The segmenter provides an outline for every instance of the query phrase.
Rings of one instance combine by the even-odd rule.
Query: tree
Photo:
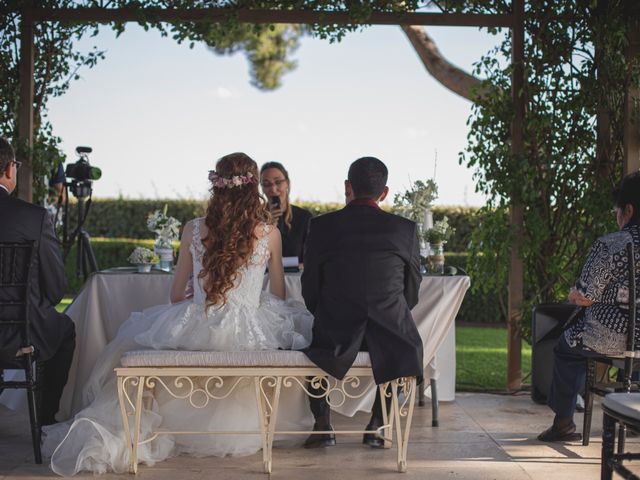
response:
[[[34,115],[35,128],[33,149],[35,186],[35,197],[40,199],[44,197],[47,191],[45,179],[50,173],[51,168],[64,160],[58,149],[60,139],[53,134],[53,128],[47,118],[47,104],[50,99],[65,93],[73,80],[79,78],[79,70],[84,67],[91,67],[104,57],[104,53],[95,47],[86,52],[77,51],[74,43],[84,35],[96,35],[97,27],[89,25],[78,25],[66,26],[55,23],[41,23],[36,26],[35,33],[36,52],[35,56]],[[13,139],[17,138],[19,98],[20,24],[21,16],[15,2],[7,0],[0,0],[0,77],[0,134]],[[42,2],[42,6],[68,7],[77,3],[67,0],[47,0]],[[17,148],[25,148],[18,144]]]
[[[506,294],[506,256],[512,236],[505,216],[514,195],[525,205],[524,242],[521,253],[525,266],[526,305],[564,299],[569,287],[574,281],[590,245],[596,237],[615,228],[610,213],[610,187],[618,182],[622,174],[623,96],[630,83],[638,86],[638,59],[625,59],[630,19],[639,17],[638,3],[625,1],[591,2],[584,0],[530,0],[527,4],[525,54],[527,71],[525,133],[525,156],[515,159],[509,150],[512,109],[510,95],[510,67],[505,67],[510,57],[510,37],[476,63],[474,74],[483,76],[492,86],[488,95],[477,98],[469,122],[468,147],[460,156],[460,162],[474,169],[478,189],[491,199],[482,212],[485,220],[475,234],[472,252],[475,272],[481,280],[479,288]],[[483,2],[485,6],[470,6],[463,2],[450,2],[457,11],[485,11],[489,8],[498,8],[497,2]],[[606,127],[597,122],[606,113]],[[607,144],[606,155],[597,145]]]

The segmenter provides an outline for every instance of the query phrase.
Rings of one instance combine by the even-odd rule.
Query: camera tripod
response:
[[[90,237],[87,231],[82,228],[88,215],[91,203],[91,186],[90,181],[84,181],[82,182],[74,181],[65,185],[65,190],[70,186],[73,193],[77,198],[77,224],[71,235],[68,235],[68,190],[66,197],[64,213],[63,232],[63,239],[64,253],[63,257],[65,262],[75,242],[76,245],[76,277],[85,280],[92,273],[98,270],[97,261],[90,242]]]

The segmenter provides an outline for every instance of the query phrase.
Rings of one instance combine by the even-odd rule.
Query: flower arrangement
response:
[[[225,177],[221,176],[215,171],[211,170],[208,177],[212,183],[214,187],[221,188],[230,188],[239,187],[247,184],[254,183],[258,183],[251,172],[249,172],[245,175],[238,175],[229,177]]]
[[[171,243],[173,240],[177,240],[179,236],[179,228],[182,223],[175,218],[167,215],[167,207],[166,203],[162,211],[156,210],[148,215],[147,220],[147,225],[148,229],[156,234],[156,246],[160,248],[172,248]]]
[[[426,230],[424,235],[427,241],[432,245],[437,244],[445,243],[455,232],[455,228],[450,225],[448,221],[448,217],[444,216],[443,219],[435,222],[433,227]]]
[[[143,247],[136,247],[129,256],[128,260],[131,264],[138,265],[149,265],[156,264],[160,261],[159,257],[155,253],[148,249]]]
[[[437,185],[433,179],[429,179],[424,182],[420,180],[415,181],[411,187],[403,193],[395,194],[393,208],[401,215],[418,223],[422,223],[424,219],[425,211],[430,208],[432,203],[438,197],[438,189]]]

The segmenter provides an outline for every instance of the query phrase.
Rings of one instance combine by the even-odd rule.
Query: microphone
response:
[[[281,207],[281,203],[280,198],[279,196],[272,196],[270,199],[271,203],[274,208],[278,209]],[[284,233],[284,217],[281,215],[278,219],[277,226],[281,233]]]

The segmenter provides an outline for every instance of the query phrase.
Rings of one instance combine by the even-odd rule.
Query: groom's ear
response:
[[[381,195],[379,196],[377,201],[380,202],[384,201],[384,200],[387,196],[389,192],[389,190],[388,186],[385,186]]]
[[[345,180],[344,182],[345,190],[345,197],[350,198],[348,197],[352,197],[353,193],[353,189],[351,184],[349,180]]]

